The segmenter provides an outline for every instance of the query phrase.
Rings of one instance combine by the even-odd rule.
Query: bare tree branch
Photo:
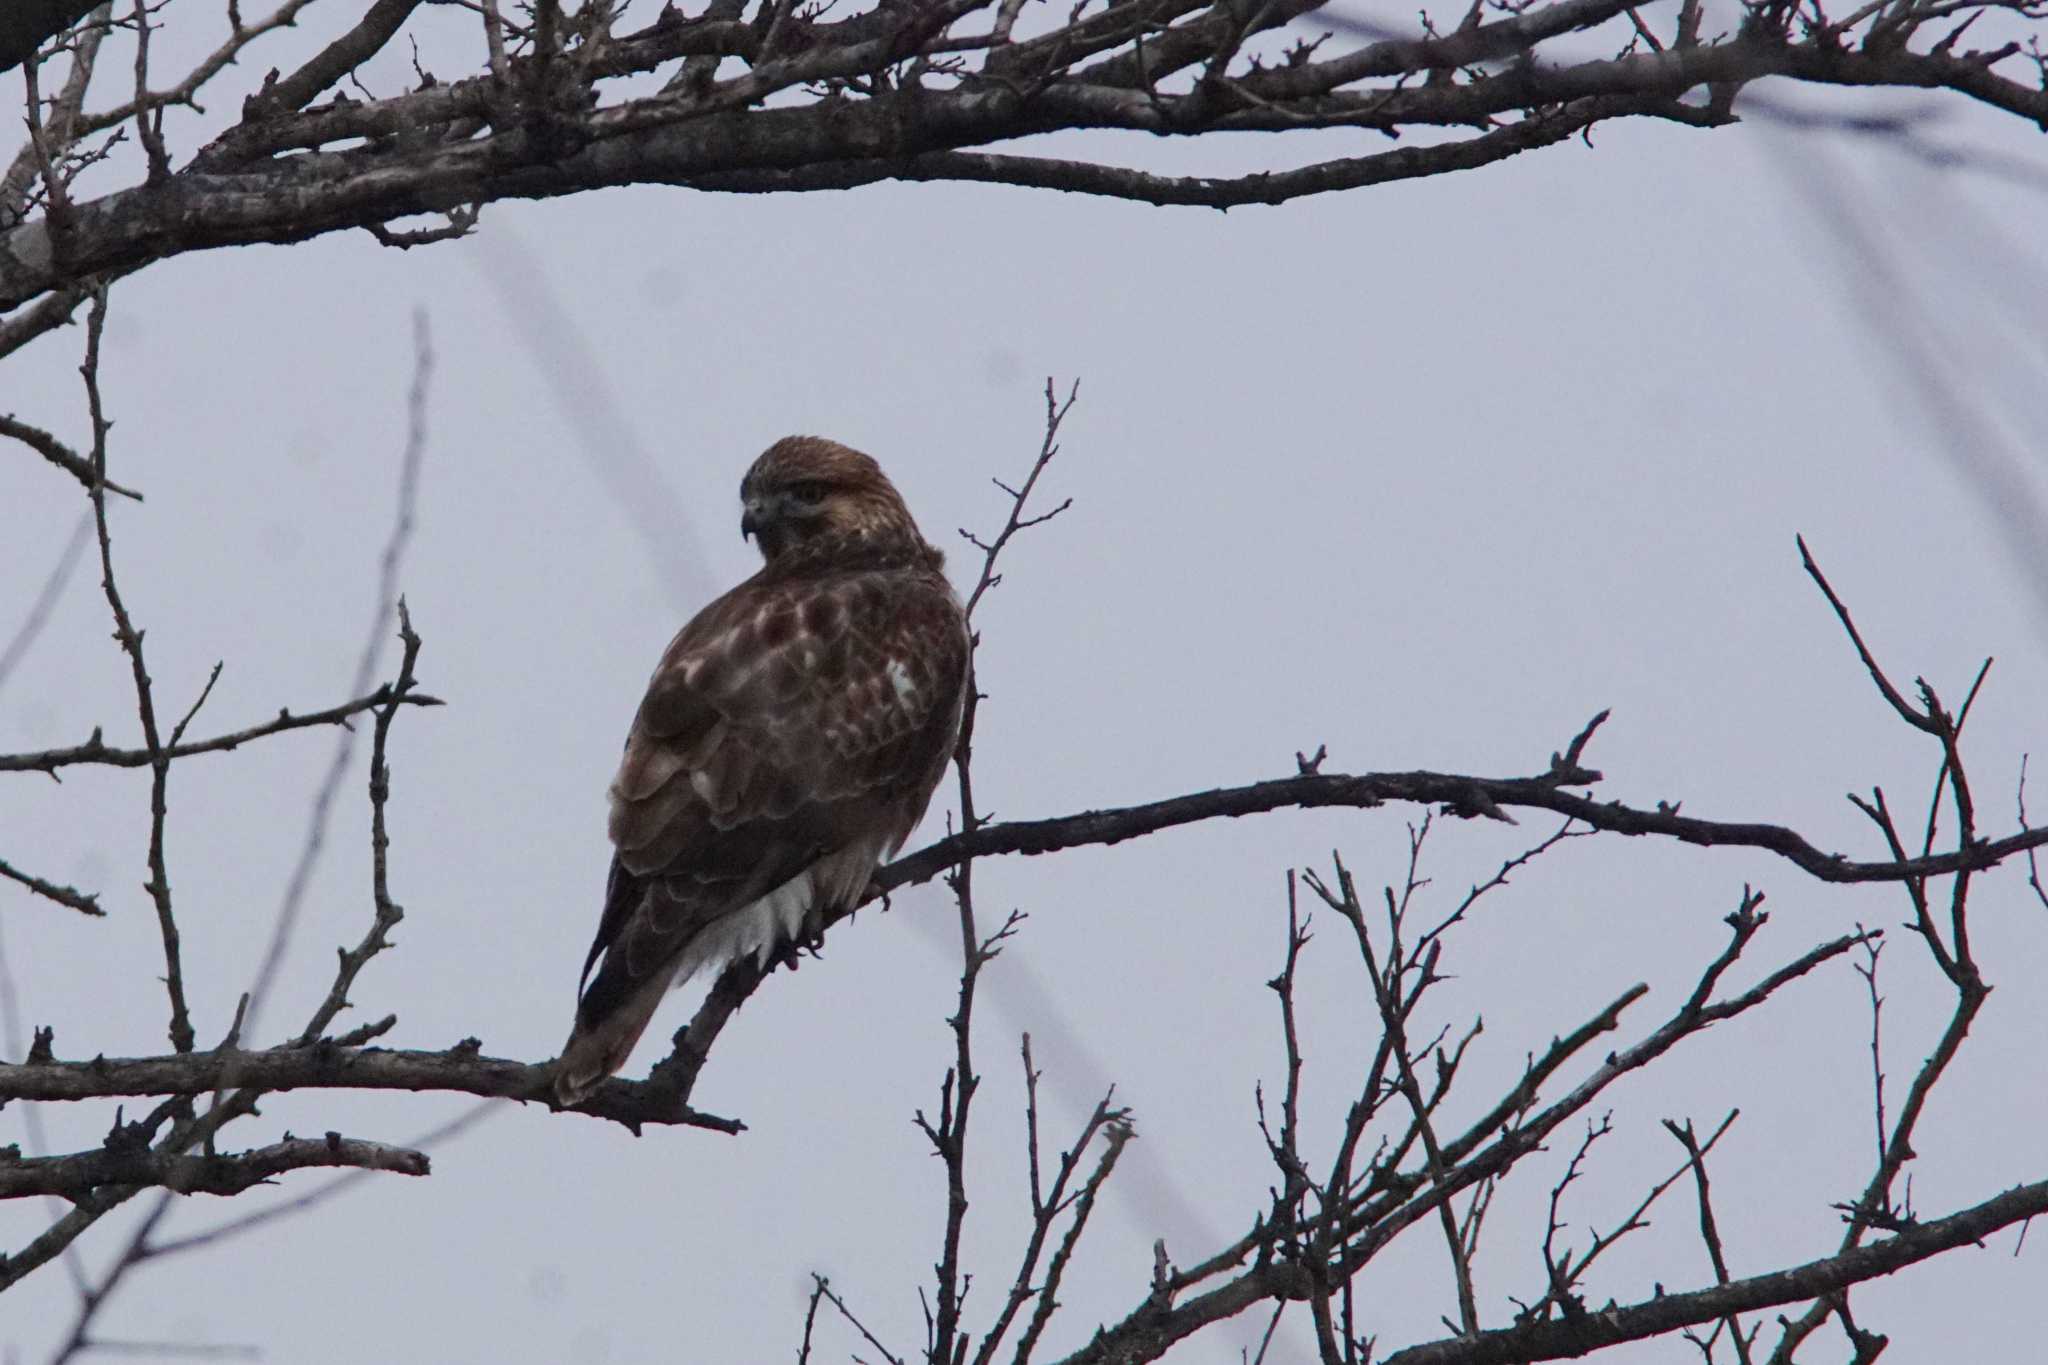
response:
[[[265,1092],[310,1089],[441,1091],[488,1097],[541,1101],[550,1093],[546,1066],[487,1056],[474,1044],[438,1052],[392,1050],[324,1042],[259,1051],[226,1049],[144,1058],[113,1058],[0,1065],[0,1099],[72,1101],[125,1096],[202,1095],[237,1086]],[[573,1111],[630,1126],[677,1124],[736,1134],[744,1124],[689,1109],[648,1083],[612,1080]]]
[[[1664,1125],[1685,1150],[1689,1167],[1694,1175],[1701,1234],[1718,1286],[1726,1286],[1732,1281],[1712,1205],[1709,1179],[1704,1159],[1705,1153],[1737,1117],[1740,1110],[1732,1110],[1704,1145],[1700,1143],[1689,1119],[1682,1125],[1666,1118]],[[1731,1312],[1717,1324],[1727,1329],[1740,1365],[1751,1365],[1751,1345],[1755,1332],[1745,1333],[1737,1316]]]
[[[252,99],[251,113],[264,118],[301,109],[318,95],[385,48],[422,0],[377,0],[367,9],[362,20],[285,78],[277,79],[274,72]]]
[[[70,474],[89,490],[94,487],[96,477],[90,459],[80,455],[48,432],[21,421],[10,415],[0,414],[0,433],[30,447],[52,464]],[[142,494],[107,480],[104,486],[110,491],[138,501],[142,501]]]
[[[105,916],[105,911],[99,906],[96,893],[86,893],[69,886],[43,879],[0,860],[0,876],[19,883],[35,894],[90,916]]]
[[[813,1274],[814,1296],[820,1296],[832,1304],[843,1320],[856,1329],[864,1340],[879,1353],[887,1365],[904,1365],[904,1359],[889,1351],[831,1287],[828,1277]],[[809,1339],[809,1322],[807,1318],[806,1343]],[[813,1317],[817,1298],[813,1298]]]
[[[1546,1322],[1412,1347],[1386,1356],[1383,1365],[1501,1365],[1575,1357],[1605,1347],[1655,1336],[1714,1320],[1798,1302],[1893,1273],[1947,1251],[1973,1245],[1992,1233],[2048,1211],[2048,1180],[2018,1187],[1945,1218],[1925,1223],[1882,1241],[1782,1270],[1688,1293],[1672,1294],[1571,1319]]]
[[[331,725],[343,725],[356,716],[379,709],[393,700],[389,685],[324,710],[296,713],[283,708],[273,720],[201,741],[163,745],[160,754],[167,762],[208,753],[232,752],[247,743],[294,730]],[[82,744],[56,749],[14,754],[0,754],[0,771],[36,771],[51,773],[68,766],[91,765],[131,768],[151,766],[152,759],[148,749],[128,749],[105,744],[98,730]],[[441,699],[415,691],[398,700],[401,705],[432,707],[442,705]]]
[[[1561,789],[1599,781],[1600,773],[1577,769],[1544,777],[1497,779],[1428,772],[1302,775],[1185,795],[1131,807],[1103,809],[1043,820],[1006,822],[956,834],[896,860],[876,875],[877,889],[890,891],[934,878],[962,857],[1012,853],[1038,855],[1079,846],[1118,843],[1166,829],[1215,818],[1234,818],[1280,810],[1334,807],[1373,808],[1395,801],[1445,806],[1462,815],[1490,808],[1547,810],[1579,821],[1593,829],[1630,836],[1660,836],[1703,847],[1751,847],[1778,854],[1818,880],[1831,883],[1894,882],[1991,868],[2014,856],[2048,844],[2048,828],[2030,828],[1949,853],[1863,862],[1821,850],[1792,829],[1763,823],[1712,821],[1679,814],[1674,805],[1651,810],[1595,800]]]
[[[101,1149],[72,1155],[8,1160],[0,1153],[0,1200],[47,1194],[86,1199],[101,1185],[159,1186],[182,1194],[234,1195],[292,1170],[320,1167],[346,1167],[421,1176],[429,1173],[429,1162],[424,1153],[330,1133],[323,1138],[286,1140],[247,1152],[186,1155],[144,1149],[128,1151]]]
[[[152,680],[145,664],[141,632],[135,628],[116,583],[106,509],[107,436],[112,423],[105,416],[99,387],[98,360],[106,312],[106,293],[103,287],[93,298],[88,323],[85,357],[81,368],[93,430],[91,502],[99,549],[103,590],[115,624],[115,638],[129,658],[139,716],[152,775],[150,832],[147,859],[150,877],[145,887],[153,902],[161,936],[166,971],[164,981],[170,1004],[169,1038],[177,1052],[190,1052],[195,1036],[185,997],[179,932],[176,924],[164,846],[170,761],[159,735]]]

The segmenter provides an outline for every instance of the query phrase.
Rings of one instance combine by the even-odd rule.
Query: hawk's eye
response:
[[[788,495],[795,501],[808,504],[821,502],[826,496],[827,488],[824,483],[817,481],[802,481],[789,485]]]

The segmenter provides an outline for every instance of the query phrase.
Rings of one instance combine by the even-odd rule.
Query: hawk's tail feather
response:
[[[586,1019],[581,1009],[555,1068],[553,1086],[558,1103],[566,1108],[584,1101],[625,1064],[668,989],[668,976],[661,974],[644,983],[615,1008],[599,1019]]]

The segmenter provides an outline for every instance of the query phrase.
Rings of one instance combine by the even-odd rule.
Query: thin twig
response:
[[[831,1303],[845,1321],[854,1327],[868,1343],[891,1365],[904,1365],[903,1360],[885,1347],[851,1310],[840,1296],[830,1288],[829,1281],[826,1277],[813,1273],[814,1291]]]
[[[1059,400],[1053,382],[1049,377],[1044,390],[1045,430],[1041,448],[1023,482],[1014,488],[997,479],[991,481],[1011,499],[1011,508],[1004,525],[992,539],[986,541],[962,528],[960,535],[985,555],[976,585],[966,600],[965,609],[970,619],[981,598],[1003,580],[996,570],[996,561],[1011,539],[1021,531],[1048,522],[1072,506],[1070,497],[1043,514],[1025,516],[1026,507],[1042,473],[1058,451],[1057,437],[1061,424],[1077,400],[1079,380],[1074,380],[1064,400]]]
[[[159,755],[173,761],[204,754],[233,752],[244,745],[282,733],[326,726],[345,726],[355,717],[375,710],[393,699],[388,685],[335,706],[308,712],[294,712],[284,707],[275,719],[200,741],[162,745]],[[151,751],[107,745],[97,729],[84,743],[57,749],[0,755],[0,771],[38,771],[54,775],[61,768],[76,766],[135,768],[152,766]],[[416,706],[442,706],[439,698],[416,692],[403,698],[401,704]]]
[[[70,886],[50,881],[12,866],[4,860],[0,860],[0,877],[19,883],[36,895],[90,916],[103,917],[106,912],[98,903],[97,893],[84,892]]]
[[[1075,1249],[1083,1235],[1102,1188],[1111,1175],[1123,1149],[1135,1133],[1126,1110],[1109,1112],[1103,1128],[1105,1140],[1096,1164],[1073,1203],[1073,1215],[1059,1245],[1049,1263],[1044,1284],[1040,1288],[1032,1317],[1018,1343],[1013,1365],[1026,1365],[1058,1304],[1057,1294]]]
[[[1731,1280],[1711,1201],[1709,1179],[1704,1160],[1705,1154],[1734,1121],[1740,1111],[1733,1108],[1704,1145],[1698,1141],[1690,1120],[1681,1125],[1669,1119],[1664,1120],[1664,1125],[1680,1143],[1688,1156],[1688,1166],[1694,1173],[1702,1239],[1708,1252],[1717,1285],[1726,1286]],[[1751,1365],[1750,1341],[1754,1334],[1745,1334],[1738,1317],[1732,1314],[1721,1320],[1731,1337],[1740,1365]]]
[[[811,1357],[812,1341],[818,1309],[823,1299],[825,1283],[822,1277],[814,1276],[814,1286],[807,1303],[797,1365],[808,1365]]]
[[[1885,1099],[1885,1075],[1882,1059],[1882,1010],[1884,1001],[1878,990],[1878,976],[1884,941],[1874,940],[1864,946],[1864,961],[1855,965],[1855,969],[1865,981],[1870,1002],[1870,1048],[1873,1091],[1876,1155],[1880,1163],[1884,1159],[1888,1130]]]
[[[2034,850],[2030,848],[2027,852],[2028,885],[2043,908],[2048,910],[2048,890],[2043,887]],[[2016,801],[2019,822],[2024,828],[2027,820],[2025,800],[2025,788],[2029,755],[2023,753],[2017,787]]]
[[[84,381],[93,432],[91,462],[94,478],[90,494],[105,596],[115,623],[115,637],[130,661],[138,712],[152,773],[148,862],[150,877],[145,887],[155,907],[166,970],[164,980],[170,1006],[169,1037],[175,1051],[190,1052],[196,1040],[185,997],[180,946],[165,853],[166,796],[171,760],[159,736],[152,680],[145,664],[141,633],[135,628],[116,583],[106,509],[107,436],[112,424],[105,415],[100,392],[98,366],[108,295],[104,285],[94,293],[88,319],[85,357],[80,369]]]

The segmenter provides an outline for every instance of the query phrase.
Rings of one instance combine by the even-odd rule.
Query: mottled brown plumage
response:
[[[969,645],[964,613],[943,572],[943,553],[924,539],[897,491],[871,457],[819,437],[789,437],[774,444],[755,462],[742,483],[742,533],[756,537],[766,562],[755,575],[703,609],[675,638],[662,657],[634,721],[610,796],[614,856],[601,920],[586,962],[576,1021],[554,1076],[559,1101],[574,1104],[622,1066],[668,988],[698,969],[752,953],[762,963],[789,942],[816,934],[825,912],[856,902],[878,862],[896,851],[921,819],[952,751],[962,709]]]

